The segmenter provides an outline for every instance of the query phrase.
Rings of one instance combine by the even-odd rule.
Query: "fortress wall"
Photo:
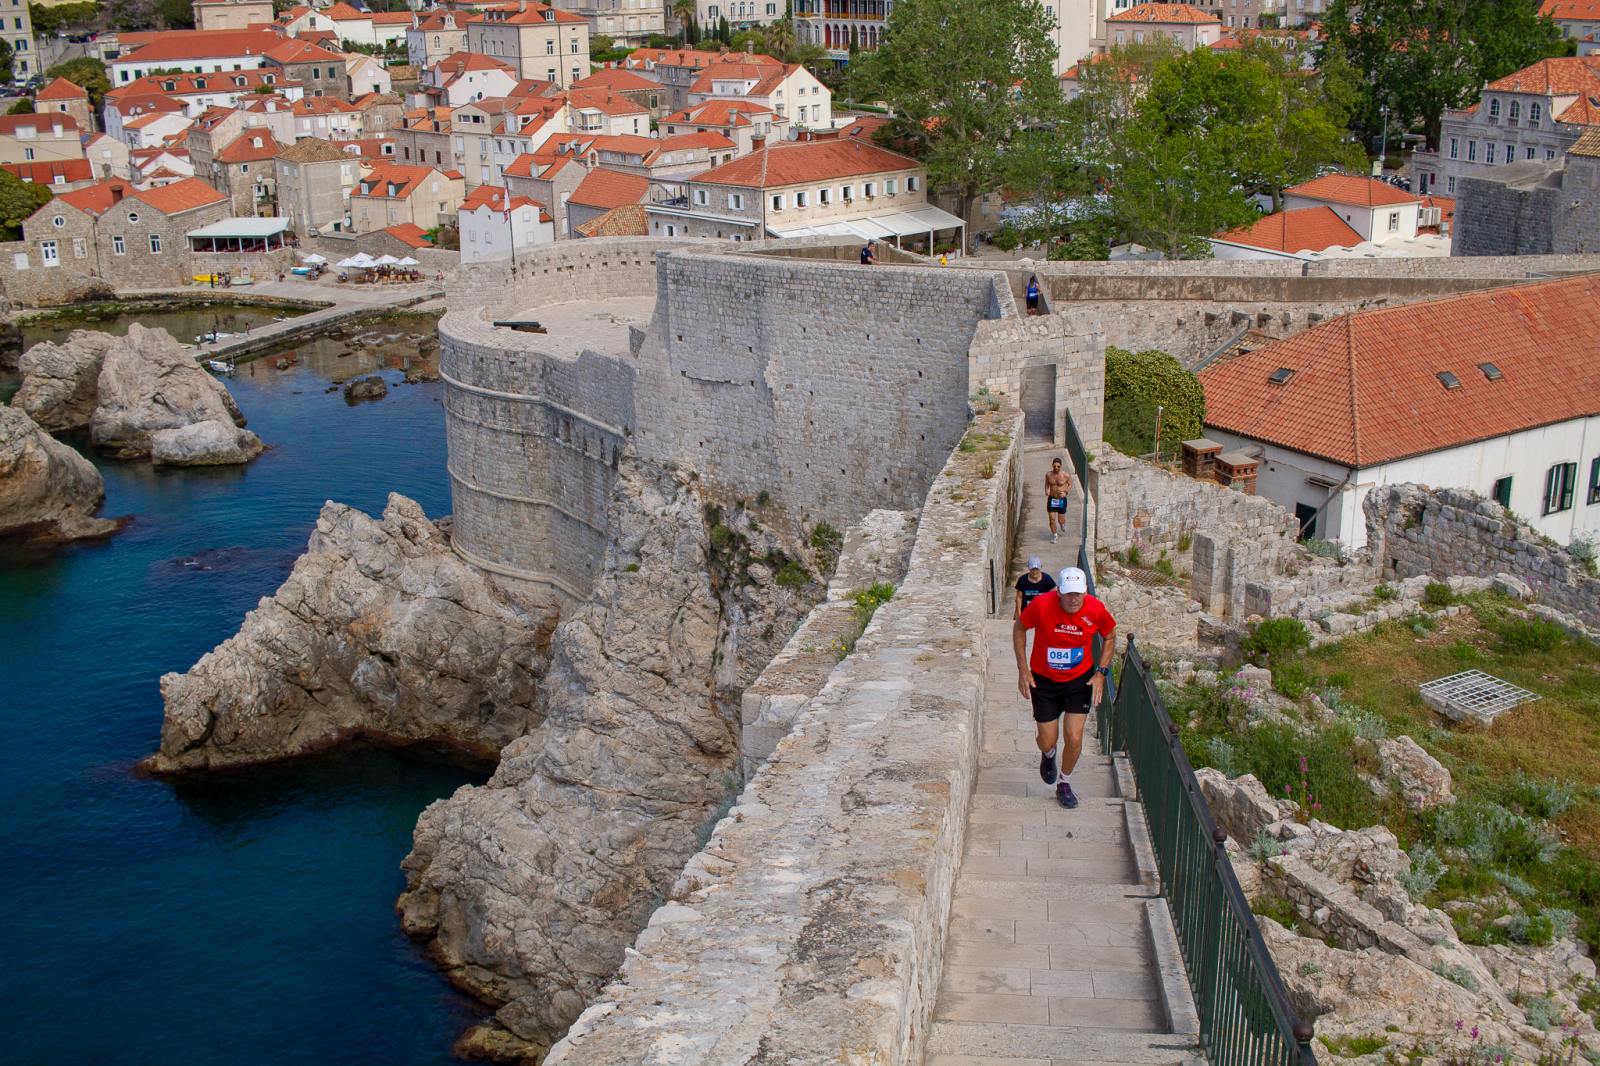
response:
[[[851,655],[842,661],[682,874],[611,982],[551,1052],[545,1066],[641,1066],[665,1061],[725,1066],[755,1062],[853,1062],[908,1066],[921,1062],[940,975],[954,877],[963,851],[965,823],[981,746],[981,708],[988,649],[990,558],[1005,559],[1021,499],[1013,469],[1021,465],[1021,419],[1010,410],[980,415],[979,430],[1010,435],[1012,445],[1002,452],[952,454],[928,493],[907,574],[893,600],[880,608]],[[993,478],[978,472],[988,458],[997,456]]]
[[[968,352],[977,324],[996,304],[992,278],[886,265],[871,267],[767,255],[666,255],[659,276],[655,317],[637,362],[638,448],[645,457],[682,462],[736,495],[754,496],[765,490],[798,524],[825,520],[842,530],[874,507],[914,508],[967,426]]]
[[[563,243],[535,251],[512,267],[500,264],[464,269],[450,289],[449,309],[439,326],[454,523],[451,543],[464,558],[492,572],[534,585],[561,607],[587,597],[607,539],[606,515],[617,461],[635,427],[634,368],[625,352],[556,354],[569,339],[493,327],[495,319],[537,318],[539,307],[574,300],[637,295],[654,291],[656,254],[664,249],[690,247],[690,242],[617,239]]]
[[[1014,270],[1046,277],[1083,276],[1105,277],[1126,276],[1154,280],[1179,277],[1266,278],[1320,277],[1325,278],[1472,278],[1509,282],[1540,274],[1579,273],[1600,270],[1600,254],[1560,254],[1532,256],[1335,259],[1303,262],[1190,260],[1149,262],[1141,261],[1116,262],[1021,260],[1014,264],[989,260],[952,260],[949,267],[977,271]]]

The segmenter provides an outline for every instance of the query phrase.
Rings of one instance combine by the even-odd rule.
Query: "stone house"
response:
[[[650,36],[665,33],[665,0],[630,0],[625,4],[619,4],[612,0],[554,0],[554,6],[560,11],[576,15],[584,19],[592,33],[611,37],[621,46],[641,45]]]
[[[348,227],[348,198],[358,179],[361,168],[361,161],[326,141],[308,137],[280,150],[274,162],[277,192],[277,214],[287,218],[295,233],[305,236],[321,232],[324,227],[342,229]]]
[[[1600,125],[1600,55],[1546,59],[1485,85],[1478,103],[1462,110],[1446,110],[1443,115],[1439,150],[1415,152],[1412,156],[1418,191],[1454,195],[1462,178],[1487,172],[1493,167],[1531,160],[1555,161],[1590,127]]]
[[[271,0],[192,0],[191,6],[195,29],[200,30],[247,30],[250,26],[270,24],[274,21],[273,5]]]
[[[1419,196],[1366,176],[1339,174],[1329,174],[1287,189],[1284,196],[1285,211],[1321,206],[1328,206],[1366,242],[1377,244],[1414,239],[1417,235],[1422,204]]]
[[[388,227],[400,223],[412,223],[426,231],[443,224],[452,225],[457,221],[457,212],[465,196],[465,182],[459,172],[431,167],[384,164],[373,167],[361,176],[350,196],[351,229],[359,234]]]
[[[1581,41],[1600,33],[1600,0],[1544,0],[1539,13],[1552,19],[1560,29],[1563,36],[1570,40]]]
[[[565,150],[562,144],[551,142],[539,154],[522,155],[504,170],[505,187],[512,196],[525,196],[543,205],[554,221],[554,232],[563,237],[570,232],[567,223],[567,204],[571,195],[588,174],[576,150]]]
[[[85,159],[92,165],[94,176],[99,179],[118,177],[127,179],[132,177],[130,147],[102,132],[87,138],[83,143]]]
[[[85,90],[65,78],[57,77],[40,89],[35,98],[35,111],[39,114],[61,113],[72,117],[84,133],[92,132],[96,125],[88,94]]]
[[[451,55],[466,50],[465,16],[449,9],[441,8],[418,14],[406,34],[408,61],[415,68],[422,70]]]
[[[83,276],[111,280],[119,288],[152,288],[185,285],[193,272],[186,233],[229,217],[228,198],[195,177],[161,187],[141,190],[118,178],[62,194],[42,206],[23,222],[23,241],[28,247],[11,269],[67,270]]]
[[[182,114],[196,118],[211,107],[234,108],[268,93],[278,94],[291,100],[300,98],[303,90],[299,83],[285,80],[277,67],[208,74],[179,74],[167,73],[143,77],[128,85],[113,89],[106,94],[107,130],[116,136],[109,114],[113,100],[119,102],[119,108],[126,114],[155,110],[171,110],[164,105],[176,101]]]
[[[392,80],[385,65],[373,56],[360,53],[353,53],[344,55],[347,97],[352,100],[372,94],[389,94],[392,90]]]
[[[365,112],[355,104],[330,96],[317,98],[306,98],[296,102],[291,107],[294,138],[315,137],[327,139],[356,139],[364,135]]]
[[[282,81],[300,83],[307,97],[335,97],[343,101],[350,98],[350,82],[346,72],[346,56],[329,50],[312,43],[291,38],[284,40],[270,48],[264,55],[266,67],[277,70]]]
[[[281,150],[280,145],[267,129],[244,130],[212,158],[208,183],[229,196],[233,215],[245,217],[276,215],[276,174],[274,160]]]
[[[230,144],[245,130],[247,117],[244,111],[213,107],[194,120],[188,129],[183,145],[187,150],[196,176],[209,181],[214,176],[213,161],[217,153]]]
[[[519,78],[553,82],[566,89],[590,72],[589,22],[581,16],[557,10],[535,0],[515,0],[509,4],[485,10],[467,19],[467,48],[469,52],[503,59],[513,67]]]
[[[628,134],[644,136],[650,133],[650,115],[648,109],[626,96],[603,89],[575,89],[568,92],[568,126],[574,133],[604,135]]]
[[[84,157],[79,124],[71,115],[63,113],[0,116],[0,163],[41,162],[80,159]]]
[[[650,180],[638,175],[596,167],[587,173],[567,198],[566,208],[567,238],[575,237],[577,228],[620,206],[643,204],[650,189]]]
[[[1197,6],[1180,3],[1143,3],[1109,16],[1106,21],[1107,47],[1120,47],[1158,41],[1169,41],[1185,52],[1215,44],[1222,37],[1222,25],[1218,16]]]
[[[710,67],[725,63],[756,63],[771,66],[781,66],[778,60],[760,53],[725,53],[711,50],[640,48],[633,51],[622,63],[625,69],[657,82],[662,88],[664,95],[659,107],[668,112],[678,112],[689,106],[690,89],[703,71]]]
[[[460,51],[440,60],[424,71],[418,90],[431,106],[457,107],[476,100],[509,96],[517,87],[520,80],[513,66],[500,58]]]
[[[1452,247],[1453,254],[1466,256],[1600,253],[1600,128],[1589,128],[1558,162],[1526,161],[1463,179],[1457,204]]]
[[[442,169],[454,169],[456,165],[454,148],[452,143],[453,125],[450,108],[422,108],[406,113],[401,125],[394,130],[396,161],[403,165],[429,165]]]
[[[940,231],[960,230],[961,220],[927,203],[925,170],[916,160],[854,138],[788,142],[767,147],[684,180],[679,187],[657,186],[646,208],[651,236],[723,237],[739,241],[830,233],[896,243],[904,236],[928,242]]]
[[[321,14],[333,24],[333,30],[339,41],[372,46],[386,47],[393,43],[403,44],[415,18],[410,11],[390,12],[379,12],[356,9],[342,0],[334,3],[322,9]]]
[[[362,116],[360,125],[364,136],[369,137],[400,126],[404,116],[404,106],[400,96],[384,93],[371,93],[352,99],[351,103]]]
[[[733,99],[762,106],[788,121],[790,129],[832,129],[831,91],[804,67],[797,64],[778,64],[723,62],[704,70],[690,86],[688,97],[690,107],[714,99]]]
[[[1364,499],[1374,487],[1407,482],[1471,491],[1496,500],[1559,543],[1600,532],[1600,361],[1595,360],[1592,337],[1593,309],[1600,300],[1600,275],[1591,274],[1348,314],[1207,367],[1198,374],[1206,395],[1205,436],[1227,451],[1244,450],[1258,462],[1256,492],[1295,512],[1305,533],[1360,548],[1365,542]]]
[[[592,138],[583,154],[586,165],[637,174],[654,180],[677,179],[698,174],[733,158],[734,144],[717,132],[678,134],[660,138],[625,136]]]

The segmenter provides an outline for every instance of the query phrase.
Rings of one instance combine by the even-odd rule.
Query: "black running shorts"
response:
[[[1032,695],[1033,716],[1036,722],[1045,723],[1054,721],[1063,714],[1088,714],[1092,708],[1092,691],[1090,683],[1095,673],[1092,669],[1071,680],[1064,682],[1054,680],[1034,672]]]
[[[1066,514],[1068,500],[1064,497],[1055,497],[1047,499],[1047,508],[1049,512],[1061,514]]]

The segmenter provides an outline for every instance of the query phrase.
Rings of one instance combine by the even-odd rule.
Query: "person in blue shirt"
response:
[[[1039,284],[1035,275],[1030,275],[1026,291],[1026,307],[1028,315],[1034,315],[1038,314],[1040,294]]]

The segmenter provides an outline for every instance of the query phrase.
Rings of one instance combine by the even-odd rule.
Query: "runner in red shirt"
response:
[[[1067,780],[1080,755],[1087,714],[1101,698],[1114,653],[1115,621],[1100,600],[1087,594],[1087,577],[1080,568],[1065,568],[1059,573],[1057,593],[1037,596],[1014,623],[1013,634],[1021,695],[1032,702],[1037,745],[1041,753],[1040,774],[1046,784],[1057,783],[1057,799],[1064,808],[1077,808],[1078,801]],[[1058,780],[1055,756],[1059,719],[1066,715]],[[1098,664],[1092,662],[1094,637],[1104,640]],[[1027,651],[1027,632],[1036,631],[1031,655]]]

